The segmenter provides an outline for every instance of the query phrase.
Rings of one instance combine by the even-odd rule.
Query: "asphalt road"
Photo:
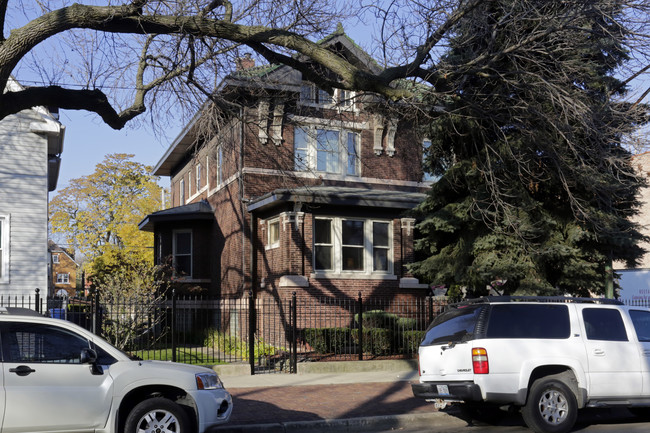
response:
[[[650,431],[650,415],[644,419],[634,416],[624,409],[586,409],[581,412],[572,433],[596,433],[646,432]],[[440,433],[532,433],[524,424],[520,414],[507,414],[498,424],[490,424],[474,421],[468,422],[459,411],[452,410],[448,412],[449,420],[436,425],[435,432]],[[410,428],[387,429],[376,433],[392,432],[409,433],[432,433],[432,428]]]

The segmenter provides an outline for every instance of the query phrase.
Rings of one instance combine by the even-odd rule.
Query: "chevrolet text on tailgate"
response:
[[[557,297],[514,297],[487,297],[450,305],[428,328],[419,349],[420,382],[412,385],[415,396],[436,402],[438,408],[449,402],[461,402],[464,409],[475,415],[485,414],[496,409],[520,409],[524,420],[529,428],[538,433],[567,433],[575,423],[578,410],[587,407],[624,407],[642,414],[650,413],[650,308],[625,306],[618,301],[605,299]]]
[[[5,433],[51,432],[139,433],[144,432],[167,433],[204,433],[218,425],[227,422],[232,412],[232,399],[215,372],[207,368],[190,365],[156,361],[133,361],[128,356],[97,336],[74,324],[62,320],[46,318],[32,311],[20,308],[0,308],[0,336],[2,360],[0,403],[0,432]]]

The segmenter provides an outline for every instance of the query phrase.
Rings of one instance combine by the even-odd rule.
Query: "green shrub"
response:
[[[398,319],[397,315],[380,310],[373,310],[362,313],[362,324],[364,328],[387,328],[394,329],[396,323]],[[359,324],[359,318],[357,313],[355,316],[355,322]]]
[[[403,352],[407,354],[414,353],[418,353],[418,349],[420,343],[424,337],[426,331],[409,330],[402,332],[403,344]]]
[[[396,328],[401,331],[407,331],[414,330],[417,326],[417,319],[409,318],[398,318],[396,321]]]
[[[389,355],[393,353],[395,334],[392,329],[378,328],[364,328],[363,333],[362,352],[374,355]],[[359,342],[359,333],[357,329],[352,331],[352,339],[358,346]]]
[[[235,336],[230,335],[214,329],[207,329],[205,335],[204,342],[204,346],[209,347],[213,347],[227,354],[238,356],[245,360],[249,360],[249,343]],[[261,339],[256,339],[254,347],[254,359],[258,359],[263,356],[272,356],[279,352],[288,351],[284,347],[275,347],[266,343]]]
[[[314,351],[318,353],[342,353],[350,340],[350,328],[306,328],[302,331],[304,341],[311,346]]]

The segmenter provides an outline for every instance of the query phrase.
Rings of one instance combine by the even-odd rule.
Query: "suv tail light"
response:
[[[472,359],[474,374],[489,374],[489,366],[488,357],[486,349],[482,348],[473,348],[472,351]]]

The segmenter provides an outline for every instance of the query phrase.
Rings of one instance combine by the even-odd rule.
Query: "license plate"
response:
[[[438,394],[442,396],[446,396],[450,395],[448,386],[446,385],[436,385]]]

